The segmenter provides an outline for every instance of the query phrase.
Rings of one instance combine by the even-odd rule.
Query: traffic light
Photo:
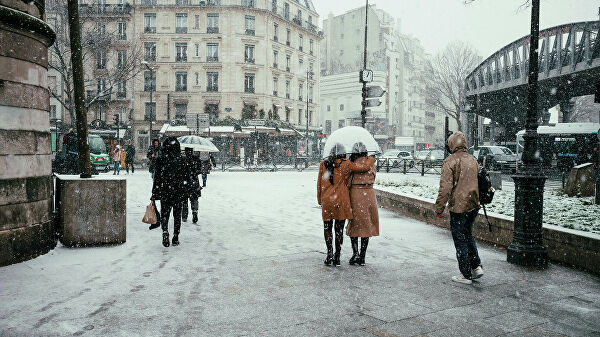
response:
[[[119,125],[119,116],[118,114],[114,114],[114,119],[115,125]]]
[[[368,87],[363,87],[362,92],[362,105],[364,108],[368,107],[372,107],[381,106],[381,101],[377,98],[382,96],[386,91],[380,86],[370,86]]]

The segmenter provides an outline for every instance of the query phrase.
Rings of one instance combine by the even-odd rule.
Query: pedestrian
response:
[[[161,209],[160,214],[160,218],[163,235],[162,245],[166,247],[170,246],[168,227],[169,217],[173,209],[174,229],[172,243],[175,246],[179,245],[179,237],[181,225],[181,220],[182,202],[189,197],[189,185],[191,177],[185,158],[181,155],[180,144],[176,137],[168,137],[164,140],[161,152],[156,161],[154,170],[155,176],[152,191],[152,200],[160,200]]]
[[[116,145],[112,152],[112,157],[114,164],[114,168],[113,175],[118,175],[120,172],[121,153],[121,149],[120,145]]]
[[[125,167],[128,175],[129,173],[129,168],[131,165],[131,172],[133,175],[134,171],[134,165],[135,151],[136,153],[135,146],[131,143],[130,139],[127,143],[126,153],[125,162]]]
[[[188,216],[188,200],[191,205],[192,215],[192,222],[197,224],[198,220],[198,213],[199,205],[198,198],[201,197],[201,192],[202,188],[199,182],[198,176],[201,172],[202,165],[200,159],[194,152],[192,148],[185,148],[185,154],[186,164],[191,175],[191,181],[189,185],[189,195],[188,199],[184,200],[182,207],[182,221],[187,222]]]
[[[159,140],[154,138],[148,150],[147,155],[149,172],[151,173],[153,179],[154,179],[155,173],[155,167],[156,161],[159,156],[160,152]]]
[[[352,172],[367,172],[374,163],[374,159],[370,158],[363,164],[354,163],[346,159],[345,152],[342,145],[337,144],[332,149],[328,158],[320,163],[317,184],[317,199],[318,203],[322,208],[322,217],[324,224],[324,236],[327,249],[327,256],[324,262],[327,265],[340,266],[340,261],[341,249],[343,241],[343,231],[346,219],[353,219],[347,183],[349,177]],[[335,221],[335,255],[333,252],[333,237],[332,228]]]
[[[366,172],[356,172],[351,175],[349,188],[351,205],[353,216],[347,227],[346,234],[350,237],[353,254],[349,261],[349,265],[357,265],[365,266],[365,261],[366,253],[370,237],[379,236],[379,223],[377,202],[373,186],[376,175],[376,167],[374,159],[373,163]],[[368,153],[365,145],[361,142],[354,145],[350,159],[354,163],[362,165],[369,161]],[[358,238],[361,238],[360,254],[358,248]]]
[[[449,137],[447,143],[450,155],[443,162],[437,199],[435,203],[435,210],[438,218],[443,218],[443,213],[447,202],[450,215],[450,225],[460,272],[463,276],[452,276],[453,281],[466,284],[472,284],[472,280],[483,276],[483,270],[475,241],[472,235],[473,224],[479,210],[478,173],[479,167],[476,159],[467,152],[467,145],[465,135],[458,130]]]
[[[203,182],[202,187],[206,187],[207,179],[207,175],[211,173],[210,172],[213,166],[217,166],[214,158],[210,152],[200,152],[201,170],[202,180]]]

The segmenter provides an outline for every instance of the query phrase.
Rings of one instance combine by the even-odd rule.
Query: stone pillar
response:
[[[0,0],[0,256],[0,266],[6,265],[25,260],[47,252],[55,246],[56,242],[52,220],[52,203],[53,185],[51,173],[51,141],[49,119],[49,93],[47,85],[48,47],[54,42],[55,34],[44,21],[44,1]]]

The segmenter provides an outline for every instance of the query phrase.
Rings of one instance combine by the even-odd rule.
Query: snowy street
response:
[[[404,336],[451,336],[466,335],[491,336],[589,336],[600,335],[600,279],[587,273],[553,264],[546,270],[528,269],[507,263],[505,251],[480,243],[478,247],[486,275],[471,286],[451,282],[451,276],[459,274],[451,232],[379,209],[382,236],[371,239],[365,267],[347,265],[351,252],[349,237],[345,237],[341,267],[328,267],[323,264],[325,249],[320,209],[316,201],[316,171],[294,172],[212,172],[200,201],[199,223],[183,222],[180,236],[181,246],[163,248],[160,229],[150,231],[141,220],[150,197],[151,179],[148,171],[136,171],[135,175],[123,175],[127,180],[127,243],[115,246],[70,249],[60,245],[50,253],[28,261],[0,268],[0,336]]]

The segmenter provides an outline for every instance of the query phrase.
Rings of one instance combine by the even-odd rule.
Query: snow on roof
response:
[[[163,124],[163,125],[159,133],[163,134],[167,132],[188,132],[190,131],[188,127],[184,125],[176,126],[172,126],[169,124]]]
[[[557,123],[556,125],[540,126],[538,127],[537,132],[539,134],[590,134],[597,133],[600,128],[600,123]],[[523,135],[526,130],[522,130],[518,132],[517,131],[517,135]]]

